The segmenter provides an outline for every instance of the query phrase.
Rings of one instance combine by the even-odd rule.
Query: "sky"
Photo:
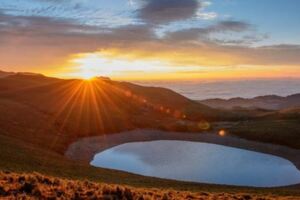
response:
[[[296,0],[147,0],[9,0],[0,0],[0,69],[7,71],[27,71],[41,73],[46,75],[67,78],[89,78],[95,76],[109,76],[115,79],[136,80],[198,80],[207,79],[211,80],[224,79],[275,78],[300,78],[300,1]]]

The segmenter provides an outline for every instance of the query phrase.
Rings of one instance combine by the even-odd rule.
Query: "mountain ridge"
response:
[[[290,95],[286,96],[270,95],[259,96],[252,98],[243,98],[239,97],[227,99],[224,99],[218,98],[202,100],[198,101],[199,102],[206,105],[214,108],[231,109],[236,108],[234,107],[249,108],[256,108],[274,110],[289,109],[295,107],[300,107],[300,93]]]

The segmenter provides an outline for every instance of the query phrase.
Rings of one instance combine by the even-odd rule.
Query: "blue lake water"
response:
[[[300,171],[288,160],[275,156],[241,149],[206,143],[181,141],[154,141],[150,142],[140,142],[123,144],[99,153],[95,155],[91,163],[93,166],[120,170],[137,174],[156,177],[186,181],[220,184],[248,186],[267,187],[290,185],[300,183]]]

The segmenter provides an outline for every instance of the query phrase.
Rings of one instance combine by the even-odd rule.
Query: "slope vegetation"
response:
[[[227,116],[222,112],[208,107],[188,99],[170,90],[161,88],[149,87],[144,87],[124,82],[117,82],[107,79],[99,78],[92,81],[72,80],[64,80],[46,77],[41,75],[31,74],[15,74],[0,79],[0,112],[3,114],[0,116],[1,134],[13,136],[21,140],[47,147],[62,152],[68,143],[82,137],[112,133],[139,128],[149,128],[169,130],[184,130],[201,131],[202,127],[197,126],[199,121],[208,122],[219,120],[220,116]],[[44,141],[48,142],[44,145]]]

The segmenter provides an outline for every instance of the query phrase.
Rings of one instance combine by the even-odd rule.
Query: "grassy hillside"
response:
[[[198,122],[209,122],[219,119],[229,119],[233,116],[241,116],[213,109],[190,100],[169,90],[158,88],[137,86],[132,84],[100,79],[90,82],[78,80],[65,80],[53,79],[37,75],[27,75],[21,74],[0,78],[0,132],[0,170],[31,173],[36,172],[59,177],[82,180],[87,179],[92,181],[117,184],[124,184],[136,187],[150,188],[154,187],[158,188],[195,191],[216,192],[238,192],[268,194],[273,193],[280,195],[299,195],[299,186],[287,187],[276,189],[258,189],[179,182],[146,177],[105,169],[96,168],[68,160],[63,155],[64,151],[69,144],[80,137],[103,134],[107,134],[137,128],[153,128],[169,130],[179,130],[200,131],[204,128],[198,126]]]
[[[111,81],[106,79],[97,79],[92,82],[77,80],[64,80],[48,78],[41,75],[31,75],[17,74],[0,79],[0,111],[2,114],[0,117],[0,129],[4,135],[10,134],[19,139],[36,144],[40,142],[41,137],[47,141],[47,146],[60,152],[63,152],[67,145],[79,137],[83,137],[117,132],[139,128],[151,128],[167,130],[175,130],[202,131],[202,127],[197,125],[200,122],[209,122],[232,116],[228,113],[212,109],[188,99],[170,90],[161,88],[149,87],[144,87],[128,83]]]
[[[300,120],[282,120],[266,119],[264,120],[256,120],[240,122],[234,126],[229,129],[230,133],[239,137],[263,142],[283,145],[298,149],[300,149]]]

